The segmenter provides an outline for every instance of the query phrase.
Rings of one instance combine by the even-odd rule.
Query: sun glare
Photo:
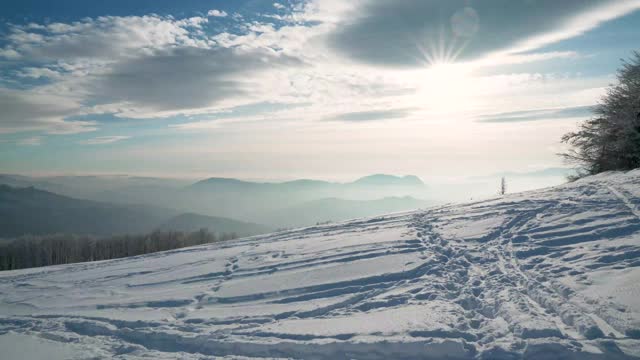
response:
[[[443,112],[455,112],[468,105],[472,91],[473,83],[470,73],[469,68],[463,64],[443,63],[437,63],[424,70],[422,80],[422,89],[420,93],[421,98],[430,110],[440,113]]]

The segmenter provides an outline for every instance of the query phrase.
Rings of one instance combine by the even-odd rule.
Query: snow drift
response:
[[[640,358],[640,170],[627,173],[608,173],[561,186],[460,205],[449,205],[413,212],[307,228],[234,241],[110,261],[59,266],[0,273],[0,349],[11,358],[69,358],[112,357],[124,359],[149,358],[206,358],[210,357],[372,359],[404,358],[449,359],[615,359]]]

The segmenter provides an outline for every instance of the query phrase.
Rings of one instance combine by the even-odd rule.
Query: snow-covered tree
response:
[[[593,108],[593,117],[581,123],[578,130],[564,135],[561,141],[572,146],[570,150],[562,155],[566,160],[579,166],[579,177],[611,170],[628,170],[640,167],[640,52],[635,52],[629,61],[624,61],[617,74],[617,83],[610,86],[598,105]]]

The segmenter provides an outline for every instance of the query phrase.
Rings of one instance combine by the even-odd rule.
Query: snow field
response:
[[[12,271],[0,273],[0,346],[35,350],[27,358],[39,358],[38,354],[77,358],[101,357],[127,359],[150,358],[227,358],[436,359],[625,359],[640,358],[640,171],[604,174],[556,187],[458,205],[450,205],[412,212],[306,228],[233,241],[116,260]]]

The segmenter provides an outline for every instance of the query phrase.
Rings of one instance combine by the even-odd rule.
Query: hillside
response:
[[[159,230],[165,230],[187,232],[194,231],[200,229],[205,229],[217,233],[235,233],[240,236],[247,236],[266,233],[274,230],[266,226],[258,224],[243,222],[226,218],[208,216],[190,213],[184,213],[169,219],[158,227]]]
[[[36,235],[58,233],[67,233],[101,235],[105,235],[148,232],[163,221],[175,215],[174,211],[147,206],[137,205],[119,205],[71,198],[31,187],[27,188],[15,188],[0,184],[0,237],[13,237],[28,234]]]
[[[124,204],[116,204],[71,198],[31,187],[27,188],[16,188],[0,184],[0,237],[16,237],[24,235],[41,235],[58,233],[101,236],[125,234],[140,234],[158,230],[190,232],[205,228],[217,233],[234,233],[245,236],[265,233],[271,231],[267,226],[244,222],[222,217],[213,217],[191,213],[178,214],[175,210],[146,205]]]
[[[0,183],[14,187],[31,187],[74,198],[111,202],[120,201],[130,203],[133,199],[114,199],[113,195],[117,195],[121,192],[126,192],[128,196],[134,195],[142,190],[163,191],[174,191],[188,184],[186,180],[118,175],[102,175],[98,176],[80,175],[35,177],[7,174],[0,174]],[[133,202],[139,203],[138,199],[134,197]]]
[[[320,226],[124,259],[0,273],[0,346],[4,349],[27,349],[34,358],[63,358],[70,352],[80,357],[117,358],[200,359],[211,357],[366,359],[640,359],[640,170],[627,173],[609,173],[552,188],[462,204]]]

